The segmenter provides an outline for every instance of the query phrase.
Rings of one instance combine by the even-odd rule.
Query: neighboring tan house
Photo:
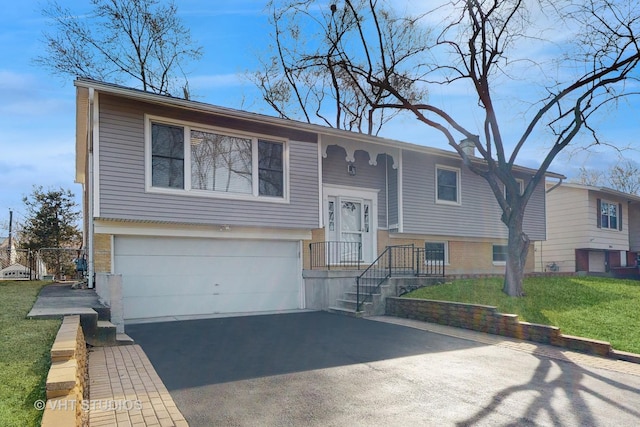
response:
[[[640,197],[610,189],[570,183],[564,183],[558,186],[547,182],[547,241],[535,243],[536,257],[536,271],[607,273],[615,273],[624,269],[637,269],[637,257],[640,250]]]
[[[423,262],[444,264],[447,274],[504,274],[507,230],[500,220],[500,210],[486,182],[465,168],[457,153],[423,146],[153,94],[119,86],[81,79],[77,80],[76,181],[83,185],[85,232],[90,281],[96,275],[121,274],[125,319],[317,308],[310,300],[312,292],[302,272],[311,269],[312,242],[324,257],[334,247],[342,248],[334,261],[341,261],[354,246],[363,269],[389,245],[412,244],[418,248],[439,249],[441,256]],[[532,241],[545,240],[545,193],[540,185],[529,202],[524,227]],[[518,166],[514,169],[524,184],[535,171]],[[527,271],[534,271],[533,254],[527,264]],[[330,256],[324,268],[332,267]]]

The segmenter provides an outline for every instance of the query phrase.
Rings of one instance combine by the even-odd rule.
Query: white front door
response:
[[[330,259],[336,263],[343,263],[349,261],[372,262],[375,257],[375,223],[376,207],[375,198],[355,197],[349,195],[327,195],[325,205],[325,223],[327,240],[333,242],[339,242],[339,246],[330,255]],[[344,191],[344,193],[355,193]]]

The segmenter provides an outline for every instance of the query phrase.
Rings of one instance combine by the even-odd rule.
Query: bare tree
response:
[[[575,178],[570,181],[575,182],[579,184],[591,186],[604,186],[604,172],[601,170],[590,169],[584,166],[579,169],[579,175]]]
[[[143,90],[163,94],[178,95],[176,88],[180,88],[179,95],[189,99],[188,82],[183,68],[188,61],[200,58],[202,48],[194,45],[189,32],[178,17],[176,5],[172,2],[165,5],[156,0],[91,0],[92,12],[83,16],[55,2],[50,2],[43,10],[43,15],[50,19],[53,32],[45,33],[46,55],[35,59],[36,63],[58,74],[68,75],[118,83],[136,82]]]
[[[636,163],[628,159],[624,159],[612,166],[606,171],[581,167],[579,175],[574,181],[584,185],[608,187],[629,194],[640,195],[640,169]]]
[[[380,108],[382,104],[393,101],[393,95],[385,89],[368,85],[365,77],[349,72],[344,66],[341,56],[347,46],[358,41],[358,26],[354,15],[345,9],[339,9],[333,4],[326,14],[318,16],[310,2],[297,2],[285,3],[272,0],[267,5],[274,30],[272,55],[263,61],[263,69],[250,76],[261,91],[264,99],[281,117],[302,120],[309,122],[319,121],[329,126],[369,134],[378,134],[382,126],[398,114],[401,110]],[[428,32],[418,26],[417,20],[395,16],[391,9],[378,10],[380,25],[380,35],[394,55],[389,65],[394,71],[394,75],[408,79],[412,75],[416,76],[404,84],[405,96],[413,102],[421,102],[426,96],[426,91],[413,83],[419,75],[420,65],[414,60],[428,48],[426,43]],[[318,31],[312,34],[306,33],[303,24],[306,20],[314,22]],[[379,73],[386,72],[378,68]]]
[[[451,0],[424,15],[437,29],[432,40],[404,38],[409,43],[419,42],[428,44],[401,46],[387,36],[389,25],[396,31],[399,24],[413,23],[418,27],[419,19],[388,20],[381,0],[341,0],[341,5],[312,15],[315,20],[299,21],[285,29],[279,27],[275,30],[280,36],[311,40],[306,32],[314,23],[327,26],[336,8],[350,38],[343,36],[329,44],[332,48],[310,46],[310,52],[293,52],[297,58],[282,66],[297,71],[296,64],[303,68],[309,58],[330,57],[330,62],[366,98],[370,109],[408,110],[423,124],[439,132],[459,155],[468,169],[486,180],[502,211],[501,219],[508,229],[508,253],[503,291],[512,296],[521,296],[525,264],[531,240],[522,229],[525,209],[535,189],[544,179],[549,167],[558,154],[578,137],[588,144],[601,142],[592,121],[623,97],[634,93],[632,86],[624,83],[637,78],[636,71],[639,59],[640,6],[633,0],[561,0],[557,1],[491,0]],[[462,88],[473,96],[465,109],[452,110],[433,101],[415,100],[415,88],[443,87]],[[515,138],[506,139],[507,130],[514,131],[512,122],[508,130],[498,116],[501,87],[514,84],[508,99],[519,98],[528,105]],[[526,183],[522,194],[512,171],[522,151],[538,141],[544,141],[546,147],[537,170]],[[287,3],[286,7],[302,11],[319,10],[314,0],[295,0]],[[478,158],[466,153],[459,144],[464,140],[474,143]],[[409,71],[398,68],[408,56],[402,52],[415,52],[410,61],[416,67]],[[481,118],[477,127],[465,124],[470,113]],[[302,86],[307,83],[285,69],[283,74]],[[546,37],[537,22],[547,23],[547,30],[562,29]],[[533,60],[534,49],[541,51],[547,60]],[[541,87],[534,87],[534,78],[545,82]],[[386,94],[380,99],[369,94]]]
[[[608,177],[609,183],[612,188],[625,193],[631,194],[640,195],[640,169],[636,163],[629,160],[625,160],[615,165],[609,169]]]

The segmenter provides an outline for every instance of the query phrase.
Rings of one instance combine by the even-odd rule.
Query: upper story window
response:
[[[149,121],[151,130],[149,140],[151,156],[150,175],[150,186],[154,189],[177,189],[187,191],[193,194],[243,198],[257,198],[286,199],[285,183],[286,179],[286,144],[281,141],[273,141],[251,136],[234,134],[224,131],[197,128],[193,126],[169,124]],[[190,144],[184,144],[185,139]]]
[[[441,203],[456,204],[460,204],[460,169],[443,166],[436,166],[436,202]]]
[[[622,211],[621,212],[622,206],[619,204],[597,199],[598,222],[597,224],[599,228],[604,228],[616,230],[622,230],[622,217],[621,219]]]
[[[152,134],[152,185],[155,187],[176,188],[180,189],[184,188],[184,132],[182,127],[156,124],[154,123],[151,130]]]

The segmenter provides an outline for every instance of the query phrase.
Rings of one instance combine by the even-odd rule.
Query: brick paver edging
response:
[[[587,353],[640,364],[640,355],[613,350],[608,342],[562,334],[558,327],[542,325],[519,321],[517,314],[507,314],[499,313],[496,307],[472,304],[409,298],[386,298],[386,315],[430,322],[519,339],[541,343]]]
[[[187,422],[177,407],[140,345],[128,345],[126,346],[102,347],[93,348],[89,354],[89,423],[91,427],[122,426],[165,426],[188,427]]]

